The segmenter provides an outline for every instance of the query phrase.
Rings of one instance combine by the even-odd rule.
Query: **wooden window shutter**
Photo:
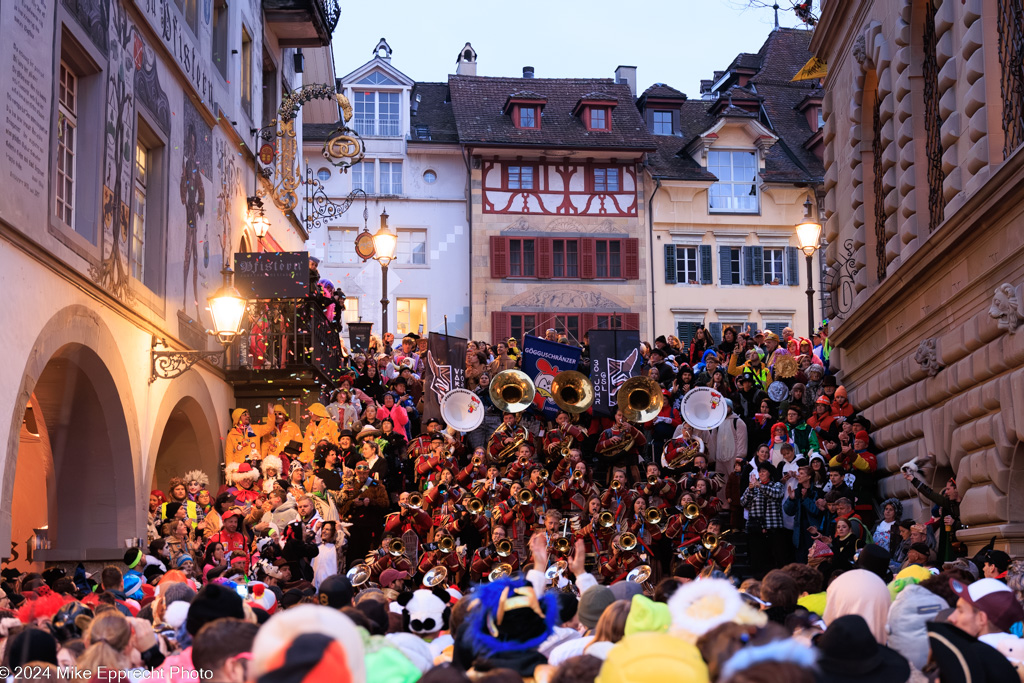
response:
[[[579,331],[581,336],[586,334],[597,327],[596,314],[584,312],[580,314],[580,327]]]
[[[722,340],[722,334],[723,324],[720,322],[713,322],[708,324],[709,331],[713,339],[715,344],[719,344]]]
[[[741,248],[741,254],[743,266],[742,281],[743,285],[750,285],[754,284],[753,279],[753,271],[754,273],[753,262],[752,247],[745,246]]]
[[[700,269],[700,284],[712,284],[712,249],[711,245],[699,245]]]
[[[499,236],[492,236],[490,239],[490,257],[491,277],[498,279],[508,277],[508,242],[507,238]],[[505,335],[506,340],[509,335]],[[501,337],[494,337],[498,339]]]
[[[688,350],[691,342],[700,323],[690,322],[679,322],[677,325],[677,336],[680,340],[683,347]]]
[[[786,247],[785,254],[786,254],[787,280],[785,284],[794,286],[799,285],[799,250],[795,247]]]
[[[511,322],[509,313],[501,312],[492,312],[492,339],[496,341],[505,341],[511,336]],[[518,343],[523,344],[522,339]]]
[[[592,279],[596,277],[596,242],[594,238],[585,237],[580,239],[580,276],[584,279]]]
[[[665,244],[665,280],[666,284],[677,284],[676,250],[676,246],[673,244]]]
[[[750,247],[753,270],[752,284],[757,285],[764,285],[764,248],[761,246]]]
[[[553,269],[552,255],[553,253],[553,242],[552,238],[537,238],[536,243],[537,254],[536,257],[536,277],[545,279],[552,277]]]
[[[725,246],[719,246],[720,281],[720,285],[728,285],[732,284],[732,272],[731,247]]]
[[[623,277],[628,280],[639,279],[639,240],[635,238],[622,239],[623,261]]]
[[[639,330],[639,313],[623,313],[622,316],[623,329],[628,330]]]

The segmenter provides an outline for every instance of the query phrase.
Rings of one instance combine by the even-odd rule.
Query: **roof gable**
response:
[[[340,78],[343,86],[368,85],[372,87],[413,87],[414,81],[385,60],[379,57],[374,57],[373,59]],[[365,83],[366,79],[388,79],[394,84],[378,83]]]

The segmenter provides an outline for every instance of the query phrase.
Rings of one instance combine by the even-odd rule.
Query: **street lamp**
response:
[[[203,359],[214,365],[223,367],[227,348],[239,333],[241,324],[248,302],[232,284],[233,271],[228,265],[222,272],[224,279],[223,286],[208,298],[209,309],[213,320],[213,328],[206,333],[217,338],[224,348],[217,351],[198,350],[176,351],[155,349],[168,346],[163,339],[153,336],[151,346],[151,383],[157,379],[175,379]]]
[[[380,217],[380,229],[373,235],[374,253],[373,258],[380,263],[382,270],[382,297],[381,301],[382,309],[382,337],[387,334],[388,320],[387,276],[388,266],[394,259],[397,246],[397,236],[389,231],[387,223],[388,215],[385,208]]]
[[[248,216],[249,222],[258,240],[265,238],[269,231],[270,223],[265,214],[262,200],[257,196],[252,196],[247,199],[248,205]]]
[[[808,309],[809,339],[813,338],[814,331],[813,274],[813,255],[819,247],[822,227],[820,223],[814,220],[812,216],[813,205],[809,196],[804,204],[805,214],[803,221],[796,226],[797,238],[801,249],[806,257],[808,287],[806,291],[808,300]]]

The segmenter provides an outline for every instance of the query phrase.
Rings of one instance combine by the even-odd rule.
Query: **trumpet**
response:
[[[577,480],[581,480],[583,479],[585,475],[583,470],[574,470],[572,476],[573,479]]]
[[[693,520],[699,517],[701,513],[701,508],[695,503],[689,503],[684,506],[683,513],[684,517],[689,520]]]
[[[474,456],[471,462],[473,467],[478,467],[482,465],[483,464],[483,460],[482,456]]]
[[[496,554],[500,557],[507,557],[511,555],[513,551],[513,547],[511,541],[503,539],[498,541],[495,545]]]
[[[402,557],[405,553],[405,546],[402,540],[398,539],[393,539],[388,544],[387,548],[388,554],[394,557]]]
[[[626,532],[621,534],[617,542],[618,547],[623,551],[632,551],[637,545],[637,538],[632,532]]]
[[[480,515],[484,510],[484,505],[479,499],[473,498],[475,499],[470,500],[467,506],[470,513],[474,515]]]
[[[563,458],[567,458],[571,456],[571,452],[573,440],[573,436],[570,434],[567,438],[563,440],[562,445],[559,451]]]
[[[594,386],[590,379],[578,371],[568,370],[559,373],[553,378],[550,391],[552,398],[559,408],[573,416],[587,411],[593,404],[595,397]]]
[[[563,554],[567,554],[570,552],[571,546],[569,539],[564,536],[559,536],[555,541],[554,546],[555,552]]]
[[[517,460],[518,467],[524,468],[528,466],[529,462],[529,458],[526,456],[520,456]]]
[[[517,499],[520,504],[525,505],[532,505],[534,498],[533,492],[528,489],[522,489],[517,495]]]
[[[601,527],[608,528],[615,526],[615,517],[612,512],[608,511],[602,511],[598,516],[598,523]]]
[[[488,575],[488,581],[492,582],[511,575],[512,571],[512,566],[507,563],[500,563],[491,570]]]
[[[657,475],[648,475],[647,480],[647,485],[650,487],[655,487],[659,483],[659,479]]]
[[[619,480],[613,480],[610,485],[610,490],[617,492],[621,490],[623,486]]]
[[[646,523],[654,526],[658,526],[664,521],[664,517],[660,509],[656,508],[649,508],[645,510],[644,517]]]
[[[547,482],[550,477],[550,472],[546,469],[542,469],[539,471],[539,475],[542,482]]]
[[[407,506],[411,509],[417,510],[421,509],[422,503],[422,496],[417,493],[411,493],[408,498]]]
[[[438,549],[442,552],[448,554],[454,551],[455,547],[455,542],[453,538],[449,536],[443,536],[438,542]]]

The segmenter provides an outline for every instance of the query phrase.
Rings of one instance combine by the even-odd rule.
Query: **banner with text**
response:
[[[526,335],[524,339],[522,369],[532,380],[536,387],[533,409],[553,421],[559,410],[556,403],[552,400],[550,391],[553,379],[558,373],[567,370],[577,370],[581,354],[581,348],[553,342],[534,336]]]
[[[425,396],[423,421],[433,418],[443,420],[440,409],[440,400],[453,388],[463,388],[465,383],[465,365],[468,339],[436,333],[430,333],[428,339],[425,368],[423,378]]]
[[[593,410],[596,415],[614,416],[616,409],[616,394],[623,383],[628,379],[639,374],[644,361],[639,351],[640,343],[639,331],[631,330],[591,330],[589,334],[590,350],[590,378],[594,385],[595,395]]]

